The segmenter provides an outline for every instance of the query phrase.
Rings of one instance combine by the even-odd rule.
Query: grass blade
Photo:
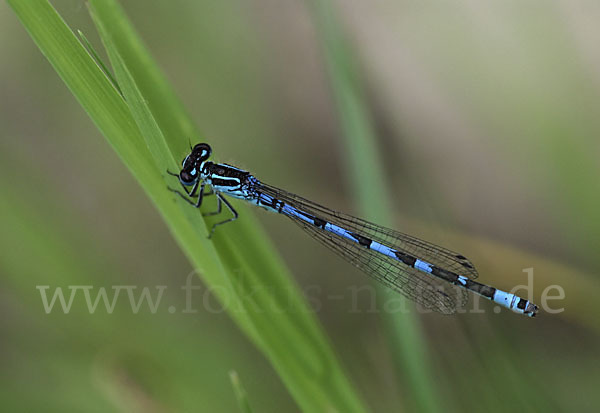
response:
[[[230,378],[234,392],[240,408],[240,411],[244,413],[253,413],[248,400],[246,392],[241,383],[238,374],[234,371],[230,371]]]
[[[332,90],[337,106],[337,110],[345,141],[346,170],[349,186],[354,189],[356,203],[366,218],[386,225],[391,223],[390,203],[385,186],[385,177],[377,151],[375,133],[365,106],[357,69],[338,23],[330,0],[312,2],[315,21],[320,38],[323,43],[323,50],[327,63]],[[426,346],[416,314],[388,314],[382,310],[392,351],[399,369],[410,385],[415,405],[422,411],[440,411],[440,406],[426,352]],[[381,297],[398,298],[394,293],[378,285],[378,291]]]
[[[165,169],[178,167],[175,160],[181,157],[187,147],[188,138],[197,136],[195,129],[139,40],[115,1],[90,1],[93,16],[106,46],[120,86],[127,99],[127,104],[103,72],[46,0],[9,0],[11,5],[36,43],[154,203],[187,256],[239,326],[265,354],[279,374],[300,407],[305,411],[364,411],[362,405],[349,383],[320,327],[274,249],[251,215],[239,207],[244,216],[235,226],[216,233],[213,242],[206,240],[206,225],[201,215],[166,190]]]
[[[117,82],[108,68],[98,54],[83,32],[77,29],[77,32],[83,43],[86,48],[91,56],[101,69],[113,85],[120,95],[124,95],[123,94]]]

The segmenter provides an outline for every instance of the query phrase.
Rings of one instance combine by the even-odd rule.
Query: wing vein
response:
[[[291,219],[311,236],[379,282],[427,308],[449,315],[466,304],[467,294],[465,290],[414,268],[394,258],[363,246],[358,243],[328,231],[319,226],[309,223],[295,215],[283,213]],[[471,262],[463,256],[454,252],[411,236],[325,207],[306,199],[272,186],[260,183],[260,191],[298,210],[340,227],[345,230],[354,232],[402,253],[408,254],[438,267],[472,279],[477,278],[478,274]]]

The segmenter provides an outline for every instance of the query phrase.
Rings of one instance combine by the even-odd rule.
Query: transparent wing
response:
[[[321,227],[313,225],[293,215],[285,214],[303,229],[330,249],[356,266],[373,278],[410,299],[429,309],[446,314],[451,314],[466,304],[468,296],[465,290],[414,268],[388,256],[367,248],[357,243],[327,231]],[[416,238],[340,212],[335,211],[275,187],[261,183],[259,190],[301,211],[358,234],[396,250],[427,262],[443,269],[474,279],[478,276],[476,269],[466,257],[446,249]]]

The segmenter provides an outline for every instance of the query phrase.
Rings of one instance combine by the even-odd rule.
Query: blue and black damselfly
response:
[[[186,194],[169,188],[195,207],[200,207],[204,196],[215,195],[217,200],[217,210],[207,215],[221,214],[223,203],[232,214],[231,218],[215,223],[212,227],[209,238],[218,226],[237,219],[238,214],[224,195],[245,200],[263,208],[287,216],[313,237],[381,283],[429,309],[446,314],[453,314],[467,303],[467,291],[473,292],[515,312],[534,317],[539,307],[531,302],[515,295],[474,281],[479,276],[472,263],[465,256],[416,238],[343,213],[337,212],[291,193],[263,183],[246,171],[230,165],[208,161],[212,151],[208,144],[200,143],[195,146],[182,162],[182,168],[179,174],[168,172],[178,178]]]

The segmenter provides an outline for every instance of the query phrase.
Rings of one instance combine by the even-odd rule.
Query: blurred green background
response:
[[[600,4],[589,2],[443,2],[351,0],[332,3],[355,60],[386,173],[395,228],[464,253],[478,266],[482,281],[507,290],[529,282],[524,269],[533,268],[533,300],[543,306],[542,295],[564,291],[564,299],[550,300],[541,315],[534,321],[480,302],[485,314],[420,315],[435,387],[444,411],[569,410],[596,411],[600,405],[599,303],[600,239],[600,52],[597,45]],[[255,412],[298,411],[297,406],[270,365],[233,323],[195,275],[194,313],[185,313],[186,295],[182,288],[192,270],[150,202],[29,37],[5,2],[0,3],[0,136],[0,229],[0,397],[5,411],[238,411],[228,372],[236,370]],[[214,150],[215,158],[250,170],[263,180],[342,211],[358,213],[347,178],[340,121],[323,52],[323,40],[309,3],[266,0],[217,2],[197,1],[146,2],[129,0],[122,6]],[[370,295],[352,293],[370,282],[281,217],[256,212],[309,298],[359,396],[373,412],[412,410],[405,372],[395,364],[382,321]],[[45,312],[38,286],[49,286],[47,294],[72,285],[102,287],[133,285],[156,293],[156,286],[166,286],[156,314],[145,303],[134,315],[123,291],[112,315],[102,305],[91,315],[81,294],[74,299],[70,313]],[[82,30],[100,50],[100,43],[83,1],[53,2],[70,27]]]

